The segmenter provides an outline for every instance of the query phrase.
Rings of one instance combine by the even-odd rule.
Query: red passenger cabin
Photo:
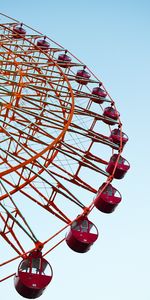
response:
[[[69,67],[71,62],[71,58],[66,54],[68,52],[65,52],[65,54],[60,54],[58,57],[57,62],[60,67],[64,68],[68,68]]]
[[[96,208],[102,212],[107,213],[112,213],[115,209],[119,203],[120,203],[122,198],[121,195],[118,190],[114,188],[111,184],[108,184],[104,189],[105,183],[103,183],[101,187],[100,187],[96,197],[94,201],[94,204]]]
[[[27,258],[28,259],[23,259],[19,265],[18,270],[18,271],[15,276],[14,281],[15,288],[20,295],[26,298],[33,299],[38,297],[42,295],[45,289],[48,285],[52,279],[52,275],[53,275],[52,269],[49,263],[42,257],[42,253],[40,251],[36,250],[36,251],[31,252]]]
[[[90,78],[90,74],[86,71],[85,72],[85,68],[84,66],[83,70],[78,70],[75,77],[75,81],[80,84],[84,85],[88,85],[86,84],[88,83]]]
[[[117,121],[120,115],[118,111],[111,106],[110,107],[106,107],[104,110],[103,115],[104,117],[108,117],[103,120],[103,122],[104,122],[109,125],[114,125],[117,123],[114,121]]]
[[[112,142],[118,145],[119,145],[121,144],[121,140],[122,138],[122,146],[123,146],[127,143],[128,139],[128,136],[119,129],[115,129],[111,131],[111,134],[109,138]]]
[[[116,168],[114,174],[114,178],[117,179],[122,179],[130,167],[130,165],[128,161],[124,158],[121,155],[119,158],[118,162],[117,162],[118,156],[118,154],[114,154],[111,158],[106,169],[106,170],[110,175],[113,174],[114,168],[116,167]],[[117,167],[116,165],[116,161],[117,163]]]
[[[43,38],[45,39],[41,39],[37,41],[37,45],[42,51],[47,52],[48,52],[50,48],[50,44],[46,41],[46,37]]]
[[[23,38],[26,34],[26,30],[22,27],[22,24],[18,25],[13,27],[13,31],[12,34],[13,38],[19,39]]]
[[[101,104],[104,102],[104,98],[108,95],[107,94],[101,87],[102,83],[100,83],[98,87],[93,88],[92,93],[91,100],[96,103]]]
[[[98,231],[95,225],[85,217],[83,218],[73,222],[71,226],[71,228],[66,238],[66,242],[69,247],[76,252],[83,253],[87,252],[96,240],[97,240],[98,236]]]

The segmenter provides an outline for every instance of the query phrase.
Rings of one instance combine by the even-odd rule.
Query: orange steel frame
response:
[[[36,46],[36,41],[44,35],[27,26],[23,26],[32,33],[18,40],[12,38],[13,27],[20,22],[1,14],[8,21],[0,25],[0,59],[0,80],[3,80],[0,84],[0,133],[2,137],[2,142],[0,162],[0,176],[2,193],[0,197],[1,209],[0,220],[3,225],[0,235],[16,252],[17,256],[0,263],[3,266],[21,257],[25,257],[31,250],[24,249],[17,234],[16,227],[20,228],[34,243],[33,249],[42,248],[67,228],[76,218],[71,219],[57,204],[57,196],[61,195],[80,208],[82,215],[88,215],[94,207],[93,199],[88,206],[83,204],[76,196],[63,182],[69,182],[96,195],[97,188],[86,182],[80,175],[81,170],[85,167],[106,177],[105,185],[101,193],[112,180],[122,149],[122,138],[118,147],[111,142],[106,134],[97,133],[94,129],[97,122],[105,120],[102,114],[103,108],[100,104],[100,110],[92,109],[91,88],[87,86],[86,90],[80,85],[75,85],[75,70],[85,65],[68,51],[74,61],[66,71],[58,65],[56,55],[60,52],[64,53],[65,49],[47,37],[51,47],[49,51],[45,52]],[[39,206],[53,215],[66,224],[46,240],[42,242],[37,239],[13,197],[18,192]],[[91,151],[95,142],[111,147],[111,152],[118,151],[118,158],[112,176],[100,167],[109,163]],[[35,183],[37,178],[52,190],[48,197]],[[90,85],[99,84],[99,79],[87,68],[92,77]],[[89,119],[91,125],[83,127],[80,121],[83,117]],[[106,103],[110,104],[116,109],[114,102],[107,91]],[[65,240],[61,239],[50,248],[44,256]],[[87,140],[87,147],[78,147],[78,141],[82,143],[83,138]],[[36,197],[25,190],[27,185],[38,196]],[[115,123],[122,130],[122,125],[120,119]],[[68,169],[61,161],[62,156],[68,164]],[[71,171],[72,161],[78,166]],[[78,102],[78,98],[83,99],[84,106]],[[11,203],[11,210],[7,208],[6,202]],[[7,148],[3,144],[3,137],[6,142]],[[6,279],[14,274],[4,277],[1,281]],[[70,140],[73,136],[74,145]],[[108,125],[110,133],[112,128]],[[14,177],[14,182],[10,179]],[[47,99],[51,98],[52,102]],[[44,203],[39,200],[43,199]]]

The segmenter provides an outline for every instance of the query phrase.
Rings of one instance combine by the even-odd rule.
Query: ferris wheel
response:
[[[2,281],[14,276],[15,288],[20,295],[27,298],[35,298],[40,296],[52,279],[53,275],[52,267],[44,257],[64,241],[71,250],[81,253],[87,252],[98,237],[98,229],[90,220],[90,212],[95,208],[104,213],[112,213],[121,200],[121,194],[112,184],[113,179],[122,179],[130,167],[129,162],[121,155],[128,138],[123,131],[119,113],[116,108],[115,103],[101,81],[90,71],[88,67],[67,50],[46,36],[28,26],[0,13],[1,20],[0,29],[0,164],[0,234],[2,242],[11,250],[3,254],[1,265],[4,271]],[[12,266],[12,274],[8,273],[8,266]],[[13,269],[17,261],[18,271]]]

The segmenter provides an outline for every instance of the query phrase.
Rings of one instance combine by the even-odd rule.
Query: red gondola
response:
[[[22,27],[22,24],[19,25],[21,26],[15,26],[13,29],[13,30],[12,34],[13,38],[19,39],[23,38],[26,34],[26,30]]]
[[[118,162],[117,161],[117,166],[114,173],[114,178],[118,179],[122,179],[130,167],[130,165],[128,161],[121,156],[120,155]],[[118,154],[114,154],[111,158],[106,169],[107,172],[111,175],[113,172],[116,165],[116,162],[118,158]]]
[[[43,37],[45,38],[37,41],[37,46],[42,50],[46,52],[50,49],[50,44],[46,41],[46,37]]]
[[[101,84],[100,83],[98,87],[93,88],[92,93],[91,100],[96,103],[102,104],[104,101],[104,99],[107,95],[107,93],[99,86],[103,85]]]
[[[71,62],[71,58],[66,54],[68,52],[65,52],[65,54],[60,54],[58,57],[57,61],[58,65],[62,67],[63,68],[68,68],[69,67]]]
[[[111,184],[108,184],[104,190],[103,190],[105,183],[103,183],[101,187],[100,187],[96,197],[94,201],[94,204],[96,208],[102,212],[107,213],[112,213],[115,209],[119,203],[120,203],[122,198],[121,195],[118,190],[114,188]]]
[[[117,121],[120,115],[118,111],[111,106],[110,107],[106,107],[104,110],[103,115],[104,117],[108,117],[103,120],[103,122],[104,122],[109,125],[114,125],[117,123],[113,121]],[[111,119],[106,119],[109,118]]]
[[[83,70],[78,70],[75,77],[76,82],[78,82],[80,84],[85,85],[89,82],[90,76],[90,74],[86,71],[85,70],[85,66]]]
[[[15,276],[14,281],[15,288],[20,295],[26,298],[32,299],[41,296],[48,285],[52,279],[53,274],[52,269],[49,263],[42,257],[42,253],[40,251],[36,250],[29,254],[30,255],[26,258],[28,259],[23,259],[19,265],[18,270],[18,271]]]
[[[95,225],[85,217],[84,218],[74,221],[68,234],[66,238],[66,242],[69,247],[76,252],[83,253],[87,252],[96,240],[97,240],[98,236],[98,231]]]
[[[120,145],[121,141],[122,138],[122,146],[123,146],[127,143],[128,139],[128,136],[124,133],[120,131],[122,130],[118,129],[115,129],[111,131],[111,134],[109,138],[112,142],[118,145]]]

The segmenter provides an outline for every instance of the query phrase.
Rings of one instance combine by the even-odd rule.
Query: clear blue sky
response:
[[[99,223],[100,238],[88,254],[80,255],[71,252],[64,244],[51,254],[51,259],[55,275],[51,284],[40,299],[45,300],[52,299],[79,300],[83,299],[106,300],[134,300],[150,300],[149,278],[150,274],[150,261],[149,257],[150,249],[149,233],[150,227],[149,215],[150,205],[148,190],[149,182],[149,171],[150,167],[149,158],[150,153],[149,128],[150,101],[148,88],[150,79],[150,36],[149,32],[150,24],[150,1],[114,1],[106,0],[102,2],[97,0],[55,1],[45,0],[41,1],[29,0],[24,1],[14,0],[6,0],[1,3],[1,12],[19,20],[42,32],[61,44],[85,63],[104,83],[111,95],[115,100],[117,107],[121,114],[121,119],[123,123],[123,130],[128,134],[130,139],[124,151],[124,156],[131,162],[131,170],[119,184],[120,190],[123,196],[123,200],[117,211],[111,215],[103,215],[95,210],[93,217],[97,226]],[[12,279],[1,284],[1,298],[15,300],[21,299],[14,289]]]

